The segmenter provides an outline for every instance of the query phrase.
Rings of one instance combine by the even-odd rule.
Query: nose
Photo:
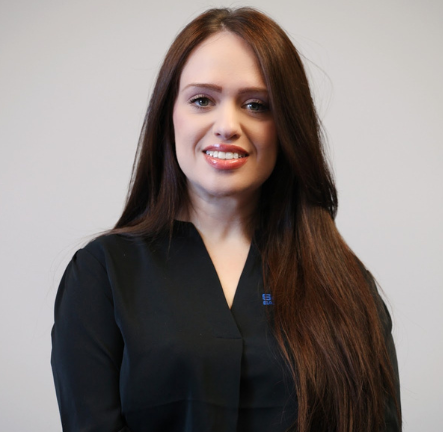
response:
[[[214,134],[220,139],[224,141],[232,141],[238,139],[241,133],[240,121],[239,117],[240,113],[238,113],[237,109],[234,103],[227,103],[219,105],[216,111],[216,117],[214,123]]]

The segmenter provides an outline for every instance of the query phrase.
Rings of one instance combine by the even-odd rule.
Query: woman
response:
[[[376,290],[373,279],[340,236],[334,224],[337,202],[336,190],[322,150],[319,124],[300,57],[285,33],[271,19],[251,8],[209,10],[192,21],[177,37],[166,56],[150,102],[142,133],[127,202],[120,220],[109,234],[97,238],[74,256],[63,277],[56,302],[52,363],[63,426],[65,431],[242,431],[331,431],[348,432],[399,431],[401,427],[397,369],[389,315]]]

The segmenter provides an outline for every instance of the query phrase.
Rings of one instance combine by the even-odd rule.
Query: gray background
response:
[[[328,134],[331,159],[334,165],[340,197],[338,225],[345,239],[378,279],[388,297],[393,315],[401,378],[405,431],[442,431],[443,293],[442,169],[443,31],[443,2],[427,0],[413,1],[374,0],[365,2],[276,0],[248,2],[164,1],[25,0],[0,1],[0,196],[0,320],[0,414],[2,430],[43,432],[61,431],[49,362],[53,304],[60,276],[73,253],[92,235],[113,225],[121,212],[142,120],[155,75],[165,52],[179,28],[209,6],[253,5],[268,13],[287,30],[306,58],[319,111]]]

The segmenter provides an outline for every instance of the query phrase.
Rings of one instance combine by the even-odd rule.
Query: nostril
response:
[[[237,139],[240,135],[241,134],[237,131],[223,131],[217,130],[219,131],[215,131],[215,135],[225,141],[229,141],[235,139]]]

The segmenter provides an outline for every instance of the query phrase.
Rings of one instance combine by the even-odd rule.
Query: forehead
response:
[[[191,53],[182,71],[180,79],[180,88],[195,82],[195,83],[212,82],[218,84],[235,84],[247,86],[265,86],[260,67],[254,52],[247,42],[238,36],[230,32],[223,31],[209,37],[196,47]]]

